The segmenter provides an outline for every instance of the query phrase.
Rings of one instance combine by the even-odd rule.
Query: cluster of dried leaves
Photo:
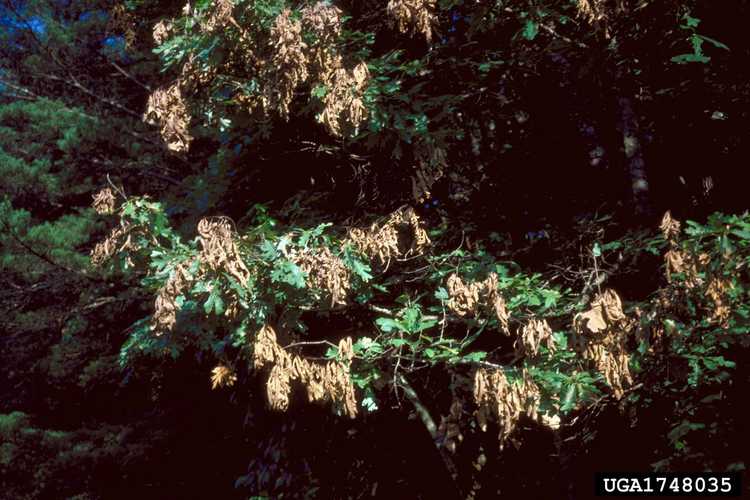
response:
[[[518,352],[530,357],[534,357],[538,354],[540,345],[544,345],[550,352],[554,352],[556,348],[552,334],[552,330],[546,319],[537,319],[533,318],[523,327],[515,343],[515,347]]]
[[[351,273],[340,258],[333,254],[328,247],[323,246],[313,249],[307,249],[302,251],[291,253],[287,256],[306,274],[307,285],[311,288],[323,291],[330,302],[330,308],[346,304],[347,295],[351,288]]]
[[[455,452],[458,443],[463,442],[463,435],[460,428],[460,423],[462,419],[463,409],[462,401],[454,396],[450,407],[449,414],[441,417],[441,421],[437,429],[438,435],[443,439],[443,445],[451,452]]]
[[[293,100],[295,91],[299,85],[308,79],[308,59],[306,53],[307,46],[302,39],[302,23],[298,20],[293,19],[290,9],[285,9],[276,19],[271,29],[269,42],[272,49],[270,60],[262,66],[260,78],[262,85],[262,94],[258,101],[262,110],[267,113],[273,108],[284,120],[289,118],[289,107]]]
[[[179,264],[175,267],[164,285],[158,290],[155,302],[155,309],[151,321],[152,330],[157,336],[172,330],[176,322],[179,307],[177,303],[177,297],[187,292],[195,278],[190,274],[189,270],[193,263],[192,258]]]
[[[173,23],[168,20],[161,20],[155,24],[153,28],[152,33],[153,40],[156,46],[158,46],[165,42],[171,35],[173,28]]]
[[[415,150],[416,164],[415,168],[417,172],[411,177],[412,185],[412,193],[414,198],[417,202],[421,202],[431,197],[430,190],[435,182],[442,178],[447,168],[446,151],[442,148],[435,145],[431,142],[426,142],[422,141]]]
[[[143,116],[144,121],[159,127],[161,137],[169,150],[178,153],[183,153],[187,151],[193,138],[189,130],[189,126],[191,117],[186,102],[183,97],[179,81],[174,83],[167,87],[157,89],[149,95],[146,111]]]
[[[277,341],[276,333],[271,326],[265,325],[257,334],[254,342],[253,365],[257,370],[271,364],[271,369],[267,385],[267,398],[272,409],[286,411],[289,407],[292,388],[291,381],[297,381],[305,386],[309,402],[332,402],[335,408],[352,418],[357,416],[357,408],[354,390],[349,371],[349,365],[354,355],[351,337],[340,340],[338,348],[339,359],[322,364],[309,361],[303,357],[288,353]]]
[[[199,62],[195,56],[191,55],[183,65],[178,82],[184,96],[190,96],[200,89],[207,87],[216,76],[217,72],[215,68],[205,63]]]
[[[273,113],[285,119],[289,119],[291,106],[300,87],[304,85],[321,90],[320,94],[314,93],[323,107],[317,118],[331,134],[340,137],[357,131],[368,117],[363,98],[371,76],[364,62],[348,64],[338,44],[342,26],[342,11],[326,2],[320,1],[301,10],[301,19],[296,18],[290,9],[283,10],[274,20],[267,38],[257,39],[239,25],[232,15],[234,7],[231,0],[214,1],[198,26],[201,31],[209,34],[231,25],[240,32],[239,54],[229,58],[225,68],[205,68],[190,57],[184,65],[179,80],[170,86],[156,91],[150,97],[145,118],[160,126],[162,136],[169,149],[176,152],[186,152],[192,139],[188,131],[190,117],[183,97],[207,85],[220,72],[231,74],[238,70],[243,73],[249,72],[260,90],[254,94],[239,93],[237,101],[265,120]],[[171,35],[171,24],[161,20],[153,29],[154,38],[158,45]],[[306,43],[303,39],[303,31],[312,33],[314,42]]]
[[[367,66],[363,61],[350,67],[345,64],[343,55],[337,44],[342,25],[342,13],[339,9],[324,2],[319,2],[302,10],[302,23],[305,29],[315,34],[316,43],[309,48],[309,63],[310,83],[313,88],[325,88],[325,94],[322,98],[323,109],[317,117],[332,135],[340,137],[357,131],[367,118],[367,111],[363,99],[364,93],[369,84],[370,76]]]
[[[434,33],[437,20],[435,12],[436,4],[436,0],[389,0],[387,6],[387,10],[389,14],[394,20],[400,32],[405,33],[419,33],[424,36],[427,42],[431,42]]]
[[[194,281],[209,272],[221,272],[229,274],[241,285],[245,284],[250,276],[250,272],[242,260],[237,244],[231,221],[225,217],[202,218],[197,227],[201,249],[197,257],[187,259],[174,266],[168,279],[158,292],[155,301],[155,309],[151,324],[156,336],[171,331],[175,324],[179,306],[177,302],[179,296],[185,294]],[[132,236],[144,229],[122,220],[120,225],[114,228],[104,240],[96,245],[91,254],[91,261],[95,266],[99,266],[120,252],[128,253],[138,249]],[[114,196],[110,190],[106,189],[95,196],[94,205],[110,209]],[[239,310],[234,302],[228,305],[226,314],[230,317]],[[192,267],[197,267],[197,271],[191,272]],[[198,265],[194,266],[197,259]]]
[[[514,383],[509,382],[502,370],[490,370],[482,368],[476,371],[474,383],[474,398],[477,405],[477,420],[482,431],[486,431],[488,423],[491,417],[497,421],[499,428],[499,440],[501,449],[511,435],[522,415],[525,415],[544,424],[549,425],[548,420],[541,418],[539,412],[540,392],[539,388],[533,381],[528,372],[524,370],[519,381]]]
[[[592,361],[612,388],[615,395],[618,399],[622,397],[627,386],[633,383],[629,368],[629,357],[626,347],[627,338],[633,324],[624,313],[620,297],[612,290],[606,290],[594,299],[589,310],[574,317],[573,328],[576,335],[575,342],[576,349],[580,351],[584,358]]]
[[[116,198],[112,190],[108,187],[102,189],[93,195],[93,201],[92,206],[96,213],[103,215],[109,215],[115,212]]]
[[[123,221],[117,227],[113,228],[104,240],[96,244],[90,255],[90,259],[93,265],[97,267],[101,266],[115,255],[121,252],[127,252],[135,250],[137,247],[133,239],[134,233],[136,230],[135,226]]]
[[[332,135],[340,137],[352,133],[356,134],[360,127],[367,118],[367,110],[363,99],[364,93],[369,83],[370,75],[366,64],[362,62],[350,69],[341,67],[322,75],[321,83],[327,90],[323,100],[323,110],[318,116],[319,121],[324,124]]]
[[[732,311],[729,304],[728,293],[731,289],[732,285],[730,281],[724,278],[714,277],[709,282],[706,291],[706,295],[712,302],[713,306],[710,319],[715,322],[721,325],[726,325]]]
[[[213,390],[220,387],[231,387],[236,383],[237,377],[233,369],[225,364],[218,364],[212,371],[211,381]]]
[[[419,255],[423,254],[431,242],[418,216],[412,207],[398,210],[390,215],[386,221],[381,223],[374,223],[367,228],[351,228],[348,232],[347,242],[351,243],[353,247],[373,260],[377,259],[380,265],[388,266],[392,258],[403,258],[412,255]]]
[[[155,304],[155,310],[152,320],[152,330],[158,335],[171,331],[176,322],[176,318],[179,307],[177,303],[178,297],[186,293],[193,282],[209,272],[218,273],[222,272],[227,273],[237,280],[241,286],[245,284],[250,276],[250,272],[243,261],[237,246],[235,234],[233,230],[231,220],[225,217],[211,217],[201,219],[197,226],[201,248],[200,252],[196,258],[187,259],[175,266],[167,281],[158,292]],[[233,301],[227,306],[226,315],[232,317],[238,310],[238,305]],[[198,259],[197,271],[192,275],[190,269]]]
[[[448,277],[446,286],[449,297],[447,305],[452,312],[461,317],[469,315],[476,317],[483,315],[492,315],[499,321],[501,328],[506,334],[510,333],[508,327],[509,314],[504,300],[499,291],[497,274],[491,272],[484,281],[466,283],[455,273]]]
[[[710,320],[722,324],[726,323],[731,313],[727,296],[732,286],[729,280],[721,276],[713,275],[710,270],[711,257],[706,253],[694,254],[679,248],[680,223],[671,216],[670,212],[666,212],[662,220],[660,227],[662,234],[669,244],[669,250],[665,253],[666,275],[668,280],[671,284],[674,273],[683,275],[682,285],[688,290],[697,289],[711,300],[712,306]],[[669,309],[679,294],[679,290],[671,289],[664,292],[661,297],[663,309]],[[706,276],[705,280],[702,276]]]
[[[577,0],[577,7],[580,15],[590,23],[595,26],[601,26],[607,31],[609,21],[614,18],[617,13],[624,10],[624,0]]]
[[[239,29],[239,25],[233,16],[233,12],[234,6],[231,0],[214,0],[211,4],[211,9],[205,17],[201,21],[200,26],[202,30],[207,33],[212,33],[231,24]]]
[[[197,227],[200,237],[201,251],[199,257],[202,266],[214,271],[224,271],[234,277],[240,285],[244,285],[248,280],[250,273],[241,257],[236,241],[232,221],[226,217],[208,217],[200,220]]]

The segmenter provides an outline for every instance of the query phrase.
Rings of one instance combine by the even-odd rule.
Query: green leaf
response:
[[[217,296],[217,295],[212,292],[209,296],[204,304],[204,311],[206,314],[210,314],[210,313],[214,308],[214,302]]]
[[[481,351],[476,351],[463,356],[463,360],[470,362],[477,362],[481,361],[485,359],[487,355],[487,352]]]
[[[613,241],[605,244],[601,246],[601,250],[604,251],[611,251],[616,250],[622,248],[623,244],[619,241]]]
[[[222,297],[217,293],[215,298],[214,301],[214,311],[216,315],[220,315],[224,313],[225,309],[224,307],[224,303]]]
[[[701,21],[699,18],[695,18],[689,15],[690,14],[685,14],[683,17],[688,28],[695,28],[699,25]]]
[[[271,275],[271,280],[274,282],[281,282],[286,283],[295,287],[301,289],[306,287],[305,277],[303,271],[293,262],[287,260],[278,261]]]
[[[393,338],[388,341],[389,344],[397,348],[402,346],[408,344],[408,341],[402,338]]]
[[[353,272],[362,279],[363,282],[368,282],[374,277],[370,273],[371,267],[355,257],[351,257],[348,261]]]
[[[750,230],[738,229],[734,229],[730,232],[738,237],[746,240],[750,240]]]
[[[572,410],[575,406],[576,388],[576,384],[570,384],[566,392],[562,402],[561,411],[566,412]]]
[[[436,291],[434,295],[435,298],[442,301],[446,301],[450,298],[448,293],[446,289],[442,287],[439,287]]]
[[[730,49],[727,45],[712,38],[702,35],[696,34],[695,36],[699,37],[704,40],[712,44],[713,46],[729,51]]]
[[[320,99],[324,98],[328,92],[327,86],[323,85],[317,85],[312,89],[311,94],[314,97]]]
[[[695,54],[680,54],[682,55],[675,56],[670,59],[673,62],[679,64],[684,64],[694,62],[702,63],[704,64],[710,62],[711,58],[706,56]]]
[[[373,412],[379,409],[376,399],[371,394],[370,396],[366,396],[362,399],[361,406],[368,412]]]
[[[550,308],[556,305],[558,300],[561,295],[559,291],[555,290],[551,290],[541,289],[540,293],[544,299],[543,307],[546,309]]]
[[[376,318],[376,323],[384,333],[389,333],[395,330],[397,331],[401,329],[401,324],[398,322],[390,318]]]
[[[538,25],[534,20],[528,19],[525,24],[524,28],[522,32],[522,36],[526,39],[530,41],[534,40],[539,33],[539,29]]]

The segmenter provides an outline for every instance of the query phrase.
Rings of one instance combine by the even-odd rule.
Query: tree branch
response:
[[[62,264],[56,262],[44,254],[38,252],[32,247],[22,240],[8,224],[4,221],[0,221],[9,235],[21,246],[31,254],[52,266],[87,279],[93,281],[99,281],[94,278],[80,271],[68,267]]]
[[[138,80],[131,74],[126,71],[116,63],[114,61],[110,61],[110,64],[120,73],[146,90],[146,91],[150,92],[153,90],[147,85],[142,83]]]
[[[422,403],[416,392],[403,375],[398,374],[398,378],[394,383],[398,384],[403,390],[405,395],[409,399],[423,424],[430,435],[437,450],[456,488],[460,494],[460,489],[457,483],[458,477],[458,470],[452,458],[443,446],[438,432],[438,428],[435,423],[428,410]],[[459,495],[462,499],[464,495]]]

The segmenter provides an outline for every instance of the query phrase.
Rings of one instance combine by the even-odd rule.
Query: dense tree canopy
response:
[[[742,398],[748,389],[750,224],[742,174],[749,151],[750,49],[743,30],[750,17],[749,2],[618,0],[338,0],[201,0],[187,4],[146,0],[0,0],[0,498],[484,498],[513,497],[582,499],[591,496],[594,471],[744,471],[746,462]]]

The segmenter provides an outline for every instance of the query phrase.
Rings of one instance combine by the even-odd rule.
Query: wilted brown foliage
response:
[[[369,72],[366,63],[359,63],[351,69],[340,67],[321,75],[321,83],[326,86],[327,91],[323,99],[324,107],[318,118],[326,127],[331,134],[337,136],[342,136],[349,132],[358,130],[367,117],[367,110],[364,105],[363,96],[369,82]]]
[[[305,28],[315,34],[316,42],[309,48],[310,78],[312,86],[325,88],[325,94],[322,98],[323,109],[317,118],[333,136],[341,136],[357,130],[368,116],[363,100],[363,95],[369,83],[369,72],[365,63],[361,62],[352,66],[347,66],[342,53],[337,44],[342,25],[342,12],[337,7],[321,2],[317,3],[302,10],[302,23]]]
[[[169,150],[179,153],[183,153],[187,151],[193,138],[189,131],[190,115],[181,91],[179,83],[173,83],[170,87],[155,90],[148,98],[147,108],[142,119],[148,122],[159,126],[162,139]]]
[[[727,294],[731,288],[731,282],[724,277],[712,275],[709,266],[711,262],[710,256],[706,253],[695,254],[683,249],[679,248],[678,243],[680,232],[680,222],[673,218],[670,213],[666,211],[660,226],[664,238],[668,241],[670,248],[664,255],[667,281],[673,283],[673,274],[682,274],[682,279],[677,288],[673,288],[663,291],[660,296],[660,307],[665,311],[673,309],[681,292],[681,286],[688,290],[696,290],[710,300],[710,320],[723,325],[731,313]]]
[[[666,211],[663,217],[660,225],[660,229],[664,238],[671,243],[675,243],[680,232],[680,222],[672,217],[670,212]]]
[[[183,64],[178,82],[184,96],[193,94],[197,91],[208,86],[216,76],[216,69],[212,67],[204,67],[191,55],[187,61]]]
[[[231,387],[237,381],[237,376],[231,368],[223,364],[218,364],[212,371],[211,381],[213,390],[219,387]]]
[[[483,314],[493,315],[498,320],[503,331],[509,335],[508,325],[509,315],[505,302],[498,289],[498,276],[494,273],[490,273],[484,281],[465,283],[457,274],[453,274],[448,277],[446,285],[449,297],[448,307],[451,311],[459,316],[471,315],[476,316]]]
[[[93,201],[92,206],[97,213],[101,215],[108,215],[114,213],[116,198],[111,189],[107,187],[102,189],[93,195]]]
[[[275,330],[266,324],[257,334],[254,343],[253,364],[256,369],[261,369],[267,365],[272,365],[267,385],[267,396],[271,408],[283,411],[289,408],[292,381],[297,381],[305,386],[309,402],[320,402],[331,401],[336,409],[353,419],[357,414],[357,407],[354,390],[349,371],[349,365],[353,357],[352,339],[348,337],[339,342],[339,359],[322,363],[314,363],[300,356],[288,353],[277,341]]]
[[[412,195],[417,202],[421,202],[431,197],[430,190],[435,182],[442,178],[447,168],[446,151],[430,142],[422,142],[415,152],[417,163],[415,166],[416,172],[411,178],[412,184]]]
[[[249,277],[250,273],[240,255],[234,236],[231,220],[225,217],[211,217],[200,220],[197,227],[200,238],[201,250],[199,258],[202,267],[215,271],[225,271],[234,277],[241,285],[245,283]]]
[[[176,265],[167,281],[158,291],[154,306],[154,313],[151,320],[152,329],[156,335],[160,335],[166,332],[171,331],[176,323],[177,312],[179,311],[179,307],[177,303],[177,297],[186,293],[188,288],[193,283],[193,278],[188,271],[193,262],[192,259]]]
[[[715,277],[709,281],[706,291],[706,295],[712,302],[713,309],[711,312],[710,320],[720,324],[726,324],[727,321],[732,311],[729,305],[727,294],[732,288],[731,282],[725,278]]]
[[[334,255],[328,247],[321,247],[307,250],[288,255],[291,261],[298,265],[307,276],[307,283],[311,288],[321,290],[325,293],[330,302],[330,307],[346,304],[347,295],[351,287],[350,278],[350,272],[341,259]]]
[[[373,260],[377,259],[381,265],[387,266],[392,258],[398,258],[422,254],[430,244],[430,240],[417,214],[412,208],[408,207],[394,212],[384,223],[374,223],[367,228],[349,228],[347,241],[353,245],[356,249]]]
[[[230,24],[238,28],[240,27],[233,17],[233,12],[234,6],[231,0],[215,0],[210,3],[210,9],[207,16],[202,20],[201,27],[203,31],[210,33],[223,28]]]
[[[132,234],[134,227],[130,224],[123,221],[120,225],[111,230],[108,236],[102,241],[96,244],[90,255],[90,260],[94,266],[100,266],[119,252],[124,252],[135,249],[135,245],[132,239]]]
[[[496,370],[478,369],[475,374],[474,387],[474,398],[477,405],[477,421],[481,429],[485,432],[490,418],[495,418],[499,427],[499,441],[501,449],[514,430],[521,416],[525,415],[534,420],[539,420],[538,410],[540,398],[540,392],[538,387],[531,378],[528,372],[524,371],[520,380],[514,383],[509,381],[502,370]]]
[[[302,25],[300,21],[293,19],[290,10],[286,9],[277,18],[271,30],[270,44],[272,48],[272,57],[264,66],[262,79],[264,83],[261,101],[262,108],[267,111],[273,109],[282,117],[287,119],[289,115],[289,107],[293,99],[296,88],[308,79],[308,59],[306,53],[307,46],[302,39]]]
[[[171,32],[173,28],[173,23],[168,20],[161,20],[155,24],[152,31],[152,35],[155,45],[161,45],[165,41],[171,36]]]
[[[612,388],[616,397],[621,398],[626,387],[633,383],[629,368],[629,358],[626,346],[627,336],[632,324],[624,313],[619,296],[612,290],[606,290],[595,298],[589,310],[574,317],[573,326],[576,337],[576,347],[586,359],[591,360]]]
[[[592,25],[603,28],[605,34],[609,37],[609,24],[617,15],[625,10],[625,4],[624,0],[577,0],[578,14]]]
[[[461,432],[460,425],[463,415],[463,406],[462,401],[454,396],[453,400],[450,407],[449,414],[441,417],[441,421],[437,429],[438,435],[443,439],[443,445],[450,451],[455,453],[457,444],[463,442],[463,435]]]
[[[555,344],[552,335],[552,330],[548,323],[545,319],[531,319],[527,324],[523,326],[519,335],[515,343],[516,350],[521,353],[527,356],[533,357],[537,355],[541,345],[545,345],[550,352],[555,352]]]
[[[436,4],[435,0],[389,0],[387,7],[387,11],[393,18],[400,32],[405,33],[419,33],[424,36],[427,42],[431,42],[434,32],[436,23],[435,10]]]

